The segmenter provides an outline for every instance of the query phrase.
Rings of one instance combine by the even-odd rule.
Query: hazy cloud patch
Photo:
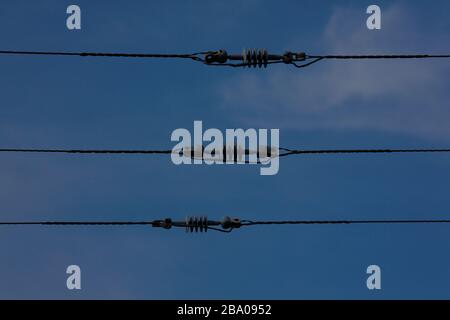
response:
[[[222,84],[219,94],[223,101],[222,108],[227,109],[242,121],[256,125],[304,130],[319,129],[357,130],[361,129],[412,135],[430,139],[445,139],[450,132],[449,120],[450,114],[449,99],[450,69],[446,60],[437,60],[345,61],[324,61],[304,70],[297,70],[284,65],[270,70],[245,74],[241,73]],[[415,53],[423,52],[432,53],[441,53],[449,50],[449,45],[441,40],[446,38],[445,31],[430,23],[425,26],[418,21],[414,13],[401,6],[393,6],[382,11],[383,23],[381,31],[369,31],[361,17],[361,13],[353,9],[336,9],[324,29],[320,40],[321,54],[374,54]]]

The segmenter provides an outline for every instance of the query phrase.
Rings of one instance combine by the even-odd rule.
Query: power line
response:
[[[401,154],[418,153],[450,153],[450,149],[359,149],[297,149],[279,148],[278,152],[272,149],[267,150],[265,155],[262,155],[261,151],[245,149],[234,146],[231,151],[231,158],[229,150],[224,146],[221,154],[221,158],[224,162],[226,160],[245,163],[250,163],[250,160],[242,160],[244,155],[256,154],[259,163],[262,163],[261,160],[266,161],[270,158],[283,157],[297,155],[311,155],[318,154],[322,155],[343,154],[393,154],[397,153]],[[23,153],[78,154],[102,154],[106,155],[135,154],[149,155],[160,154],[177,154],[187,156],[193,159],[201,159],[205,160],[204,153],[204,147],[198,150],[194,149],[165,150],[161,149],[138,149],[134,150],[126,149],[32,149],[4,148],[0,149],[0,153]]]
[[[170,154],[174,151],[170,150],[113,150],[91,149],[93,150],[85,149],[21,149],[13,148],[9,149],[8,148],[4,149],[0,149],[0,152],[5,153],[56,153],[79,154]]]
[[[132,225],[152,225],[153,222],[145,221],[89,221],[91,222],[83,221],[25,221],[23,222],[0,222],[0,225],[46,225],[69,226],[98,226],[115,225],[119,226]]]
[[[299,154],[350,154],[373,153],[449,153],[450,149],[333,149],[311,150],[295,150],[284,148],[279,148],[286,153],[282,153],[278,156],[280,157]]]
[[[334,225],[343,224],[341,225],[359,224],[443,224],[450,223],[450,220],[445,219],[423,220],[425,219],[415,220],[285,220],[259,221],[243,220],[236,218],[226,217],[221,220],[210,220],[204,217],[188,217],[183,221],[173,221],[170,217],[162,220],[142,221],[40,221],[0,222],[0,226],[22,226],[26,225],[59,226],[133,226],[138,225],[145,226],[149,226],[167,229],[171,229],[172,227],[183,228],[189,233],[206,232],[210,230],[228,233],[235,229],[252,226],[261,225]]]
[[[201,62],[207,65],[214,66],[243,67],[266,67],[271,64],[283,63],[292,65],[298,68],[304,68],[325,59],[344,60],[365,60],[406,59],[421,59],[450,58],[450,54],[403,54],[381,55],[308,55],[303,52],[296,52],[288,51],[282,54],[271,54],[265,49],[244,49],[241,54],[228,54],[226,50],[207,51],[184,54],[139,53],[119,53],[85,52],[34,51],[24,51],[4,50],[0,51],[0,54],[7,55],[29,55],[52,56],[69,56],[92,57],[139,58],[156,58],[179,59],[188,59]]]

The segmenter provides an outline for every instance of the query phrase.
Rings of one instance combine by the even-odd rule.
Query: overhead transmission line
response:
[[[226,217],[221,220],[209,220],[206,216],[200,217],[188,217],[183,221],[174,221],[170,218],[160,220],[144,221],[33,221],[11,222],[0,222],[0,226],[26,226],[24,225],[58,226],[149,226],[167,229],[176,228],[183,228],[189,233],[206,232],[210,230],[228,233],[235,229],[246,227],[261,225],[334,225],[342,224],[344,225],[357,224],[439,224],[450,223],[450,220],[441,219],[429,220],[275,220],[261,221],[243,220],[236,218]]]
[[[421,59],[444,58],[450,58],[450,54],[413,54],[369,55],[309,55],[304,52],[297,52],[287,51],[282,54],[271,54],[265,49],[244,49],[241,54],[230,54],[225,50],[207,51],[183,54],[136,53],[113,53],[91,52],[68,52],[46,51],[24,51],[4,50],[0,51],[0,54],[7,55],[29,55],[52,56],[69,56],[92,57],[140,58],[188,59],[203,63],[210,66],[216,66],[265,68],[269,65],[282,63],[292,65],[298,68],[303,68],[323,60],[365,60],[406,59]]]
[[[260,153],[263,151],[244,149],[235,145],[230,148],[225,146],[214,160],[220,159],[223,161],[232,161],[238,163],[250,163],[250,161],[243,158],[252,154],[256,154],[257,162],[261,164],[268,161],[273,158],[297,155],[311,155],[318,154],[322,155],[343,154],[353,155],[358,154],[388,154],[435,153],[450,153],[450,149],[381,149],[297,149],[279,148],[279,151],[268,147],[265,153]],[[92,155],[98,154],[109,155],[132,154],[152,155],[161,154],[177,154],[194,159],[209,160],[204,155],[205,147],[196,149],[176,150],[152,149],[134,149],[136,150],[126,149],[30,149],[8,148],[0,148],[0,153],[39,153],[62,154],[83,154]],[[215,156],[213,151],[210,156]]]

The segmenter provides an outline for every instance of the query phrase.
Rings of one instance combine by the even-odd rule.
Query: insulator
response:
[[[186,217],[186,232],[191,232],[189,233],[198,232],[207,232],[208,228],[208,221],[207,217]]]
[[[243,54],[243,63],[249,67],[253,67],[256,68],[257,66],[261,68],[262,67],[267,67],[268,61],[268,54],[267,50],[263,49],[258,50],[256,49],[244,49]]]

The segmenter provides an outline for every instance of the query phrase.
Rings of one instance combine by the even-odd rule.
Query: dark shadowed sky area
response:
[[[293,148],[438,148],[450,146],[450,60],[396,61],[324,61],[303,70],[280,64],[264,70],[208,67],[192,61],[101,58],[0,56],[0,148],[171,148],[170,135],[175,128],[193,129],[193,120],[202,120],[205,128],[280,128],[280,145]],[[0,298],[112,298],[163,299],[232,298],[263,299],[335,298],[339,299],[450,298],[450,225],[334,225],[328,226],[257,226],[230,233],[186,234],[182,229],[165,230],[146,227],[0,227]],[[118,155],[108,156],[25,154],[0,154],[0,220],[150,220],[168,217],[183,219],[187,215],[207,215],[214,219],[229,215],[247,219],[435,219],[450,218],[450,154],[385,155],[310,155],[282,158],[278,176],[260,176],[258,166],[174,166],[167,156]],[[0,6],[0,50],[36,50],[185,53],[223,48],[236,53],[245,48],[266,48],[273,52],[302,51],[312,54],[450,53],[450,1],[141,1],[36,1],[2,0]],[[377,3],[382,9],[382,30],[372,32],[366,28],[366,7]],[[82,31],[66,30],[66,7],[77,3],[82,9]],[[82,291],[69,291],[66,287],[66,268],[73,263],[82,269]],[[382,291],[369,291],[366,286],[366,268],[375,263],[382,269]]]

